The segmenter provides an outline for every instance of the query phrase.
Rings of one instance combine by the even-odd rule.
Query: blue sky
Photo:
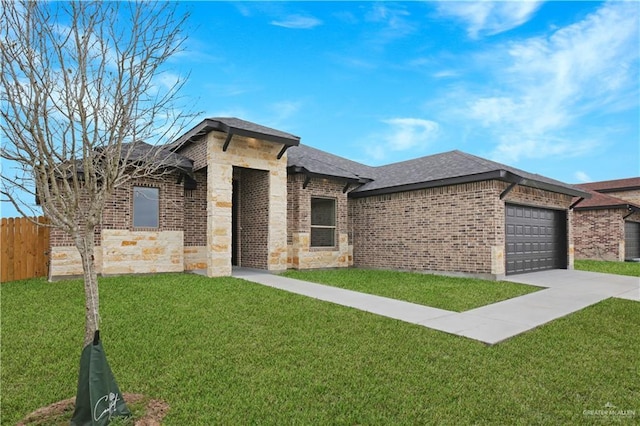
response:
[[[188,51],[183,54],[184,67],[191,67],[191,77],[186,89],[198,99],[195,107],[207,116],[237,116],[299,135],[306,144],[372,165],[388,163],[454,149],[458,149],[571,183],[628,177],[639,175],[639,73],[640,5],[635,2],[506,2],[500,3],[472,2],[348,2],[242,3],[210,2],[187,4],[193,15]]]
[[[639,2],[569,2],[203,2],[181,3],[180,7],[193,13],[185,32],[189,37],[185,50],[170,63],[170,69],[162,78],[169,82],[176,76],[191,73],[183,93],[192,108],[203,113],[197,117],[234,116],[293,133],[303,138],[301,142],[372,166],[457,149],[570,183],[621,178],[640,175],[640,45]]]

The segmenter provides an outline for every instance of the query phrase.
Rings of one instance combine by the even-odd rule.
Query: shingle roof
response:
[[[429,182],[436,183],[440,181],[444,184],[448,181],[456,178],[474,180],[483,180],[493,178],[506,178],[499,172],[508,172],[520,178],[525,178],[528,182],[523,185],[534,186],[541,184],[549,189],[553,187],[558,191],[583,192],[576,188],[559,181],[535,174],[456,150],[447,152],[378,167],[376,171],[376,179],[355,190],[355,192],[362,193],[376,190],[396,188],[400,190],[405,186],[411,186]]]
[[[613,192],[623,190],[640,189],[640,177],[633,177],[631,178],[603,181],[588,183],[577,185],[582,188],[600,192]]]
[[[301,172],[314,175],[330,177],[337,177],[360,182],[362,183],[367,182],[373,178],[373,168],[324,151],[319,150],[306,145],[301,145],[289,148],[287,152],[288,158],[288,167],[295,172]]]
[[[193,142],[212,131],[218,131],[235,134],[242,136],[252,137],[273,142],[281,143],[288,146],[294,146],[298,145],[300,141],[300,137],[278,130],[233,117],[215,117],[205,119],[174,142],[168,145],[169,149],[174,150],[178,149],[188,142]]]
[[[588,189],[589,184],[580,184],[576,186],[585,190],[591,194],[591,198],[579,202],[573,209],[578,210],[614,209],[617,208],[640,210],[640,206],[625,200],[616,197],[601,193]]]
[[[457,150],[377,167],[368,166],[306,146],[301,145],[289,150],[288,167],[321,175],[348,178],[366,178],[363,185],[351,191],[350,196],[358,197],[460,183],[496,179],[512,182],[519,181],[522,185],[540,188],[576,196],[589,196],[583,190],[553,179],[531,173],[466,153]]]
[[[122,144],[121,158],[126,160],[135,162],[140,161],[151,161],[160,167],[175,168],[191,174],[193,167],[193,161],[186,157],[170,151],[164,147],[151,145],[143,141],[134,141],[136,142]]]

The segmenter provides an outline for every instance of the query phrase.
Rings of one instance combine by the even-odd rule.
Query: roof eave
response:
[[[576,206],[573,210],[582,211],[596,210],[617,209],[624,209],[626,210],[640,212],[640,208],[634,205],[628,204],[613,204],[609,205],[587,206],[580,207]]]
[[[493,171],[489,172],[435,180],[395,186],[362,191],[356,190],[349,193],[352,198],[358,198],[402,192],[453,185],[483,181],[501,178],[501,171]]]
[[[351,198],[359,198],[401,192],[453,185],[485,181],[493,179],[516,184],[568,195],[587,198],[592,197],[589,193],[576,189],[530,179],[505,170],[495,170],[487,172],[422,182],[368,190],[357,190],[350,193]]]
[[[593,190],[597,192],[604,193],[622,192],[626,191],[639,190],[640,186],[635,185],[633,186],[628,186],[612,188],[594,189]]]
[[[541,181],[524,177],[508,171],[500,170],[503,177],[501,180],[512,183],[516,183],[520,185],[544,190],[548,191],[587,199],[591,198],[591,194],[585,191],[579,189]]]
[[[329,179],[338,180],[346,182],[362,184],[372,181],[366,178],[361,178],[331,175],[329,174],[324,174],[310,171],[304,167],[296,166],[290,166],[286,169],[292,173],[299,173],[312,178]]]

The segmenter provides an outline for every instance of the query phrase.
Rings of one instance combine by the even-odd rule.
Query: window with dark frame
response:
[[[334,247],[336,244],[336,200],[328,198],[311,198],[311,247]]]
[[[151,187],[133,187],[133,227],[140,228],[159,228],[159,188]]]

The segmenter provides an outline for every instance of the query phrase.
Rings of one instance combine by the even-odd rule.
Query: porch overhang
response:
[[[212,131],[216,131],[228,134],[222,147],[223,151],[227,150],[234,136],[238,136],[257,139],[283,145],[277,156],[278,159],[282,158],[287,149],[292,146],[298,146],[300,143],[300,137],[291,134],[243,120],[235,118],[207,118],[201,122],[178,139],[169,145],[169,148],[174,151],[178,150],[186,144],[196,142]]]

